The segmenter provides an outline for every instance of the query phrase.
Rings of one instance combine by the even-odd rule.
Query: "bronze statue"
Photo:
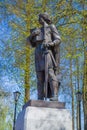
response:
[[[40,100],[44,100],[44,96],[46,100],[46,98],[50,98],[50,100],[55,101],[59,100],[58,99],[58,94],[59,82],[57,78],[58,71],[59,67],[59,47],[61,40],[61,39],[55,26],[50,19],[48,13],[42,13],[44,14],[39,14],[39,22],[42,26],[41,28],[33,29],[31,30],[31,34],[28,38],[28,42],[33,46],[31,47],[35,47],[35,64],[37,77],[37,81],[38,99]]]

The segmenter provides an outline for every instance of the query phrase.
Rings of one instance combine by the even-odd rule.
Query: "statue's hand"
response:
[[[54,46],[54,43],[52,42],[48,42],[50,43],[43,43],[43,46],[46,47],[50,47]]]
[[[47,48],[48,47],[50,47],[54,46],[54,43],[53,42],[50,42],[46,43]]]

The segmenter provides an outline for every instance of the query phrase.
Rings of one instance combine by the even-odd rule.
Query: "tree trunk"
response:
[[[26,103],[30,98],[30,47],[28,42],[26,42],[25,53],[26,57],[25,66],[25,78],[24,76],[25,82],[25,95],[24,102]],[[26,4],[30,6],[29,7],[28,9],[27,6],[25,12],[26,10],[26,20],[27,32],[31,31],[30,30],[30,23],[31,15],[30,17],[31,8],[32,8],[29,0],[26,0]],[[33,1],[32,0],[32,2],[33,2]],[[28,35],[29,35],[29,34],[28,33]]]
[[[74,116],[75,118],[74,111],[74,89],[72,81],[72,59],[70,59],[70,84],[72,91],[72,130],[74,130]]]
[[[25,100],[24,98],[25,103],[29,100],[30,96],[30,81],[29,83],[30,79],[30,70],[29,72],[30,64],[30,50],[29,45],[26,44],[26,58],[25,71]]]
[[[85,47],[84,58],[84,91],[83,89],[84,95],[84,129],[87,130],[87,52]]]

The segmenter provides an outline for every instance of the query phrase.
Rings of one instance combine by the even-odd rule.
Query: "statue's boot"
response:
[[[58,101],[58,81],[56,81],[52,80],[50,83],[51,90],[52,94],[52,98],[51,96],[50,101]]]

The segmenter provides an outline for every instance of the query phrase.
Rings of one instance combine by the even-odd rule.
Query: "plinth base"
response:
[[[23,111],[22,109],[22,112],[19,113],[16,123],[16,130],[72,130],[72,123],[70,113],[68,110],[64,109],[60,108],[62,109],[55,108],[41,107],[30,106],[24,105],[28,107],[24,107]],[[39,102],[39,103],[41,102],[37,101],[35,102]],[[53,102],[49,102],[49,104],[51,103]],[[46,103],[47,105],[47,102]]]

